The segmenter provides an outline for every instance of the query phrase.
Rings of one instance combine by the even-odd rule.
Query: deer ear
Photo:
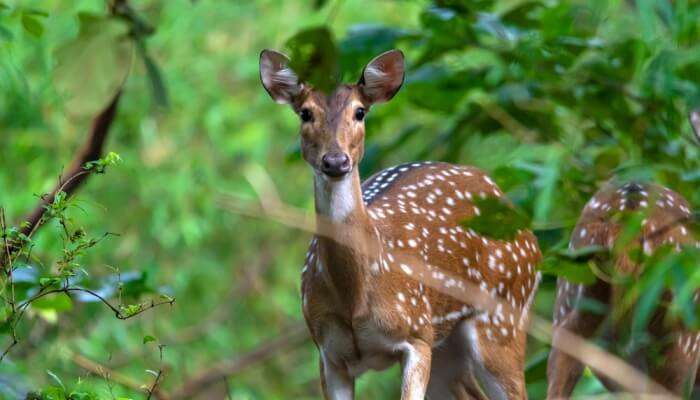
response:
[[[373,103],[385,102],[391,99],[398,91],[402,85],[404,78],[404,58],[403,53],[399,50],[391,50],[376,57],[364,68],[362,75],[358,84],[364,96]]]
[[[283,54],[273,50],[263,50],[260,55],[260,78],[265,89],[277,103],[286,104],[290,103],[301,93],[303,86],[295,72],[289,68],[289,58]]]

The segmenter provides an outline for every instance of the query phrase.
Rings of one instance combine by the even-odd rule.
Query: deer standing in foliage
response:
[[[628,183],[623,185],[609,184],[594,195],[583,211],[570,240],[570,248],[574,250],[590,246],[614,247],[624,226],[614,218],[622,212],[645,211],[647,217],[641,221],[641,231],[636,239],[615,255],[611,265],[617,276],[637,277],[642,272],[631,251],[634,247],[648,255],[664,244],[670,245],[679,251],[683,245],[698,245],[687,226],[691,218],[688,202],[678,194],[668,189],[649,184]],[[553,347],[548,360],[548,399],[569,398],[585,367],[576,359],[556,348],[557,330],[563,328],[589,339],[600,333],[612,344],[630,331],[629,318],[607,320],[608,314],[585,307],[584,301],[593,301],[606,306],[613,312],[623,304],[624,288],[598,278],[593,285],[574,284],[560,277],[557,284],[557,295],[554,311]],[[680,395],[685,385],[693,382],[698,361],[700,333],[685,328],[677,319],[668,318],[666,305],[662,305],[657,308],[648,325],[647,333],[651,336],[650,343],[634,351],[627,361],[649,374],[650,378],[675,394]],[[613,383],[600,375],[602,383],[611,390],[620,389]],[[665,293],[662,297],[664,303],[671,299],[671,293]],[[645,388],[638,388],[640,392],[654,391],[652,386]],[[692,299],[697,302],[698,296],[697,292]]]
[[[319,350],[322,389],[326,399],[342,400],[354,398],[354,379],[369,369],[381,370],[399,361],[402,369],[402,400],[435,399],[526,399],[524,372],[526,328],[530,307],[540,279],[536,267],[541,257],[536,239],[530,231],[520,230],[512,240],[493,240],[461,226],[460,222],[481,213],[473,199],[502,196],[502,192],[490,178],[476,168],[437,162],[409,163],[385,169],[361,184],[358,166],[363,156],[365,131],[364,119],[374,104],[389,101],[402,85],[404,77],[404,55],[396,49],[379,55],[365,67],[357,84],[339,86],[331,93],[324,93],[299,80],[285,55],[267,49],[260,55],[260,74],[263,85],[275,102],[290,104],[301,120],[301,153],[313,171],[318,234],[312,239],[302,272],[303,312],[312,337]],[[491,308],[457,299],[467,295],[481,295],[495,302]]]

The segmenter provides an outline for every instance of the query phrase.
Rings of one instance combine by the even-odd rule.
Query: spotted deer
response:
[[[692,214],[687,201],[677,193],[654,184],[629,183],[623,184],[609,183],[595,194],[586,205],[570,238],[570,249],[577,249],[590,246],[614,247],[622,226],[613,217],[621,211],[641,211],[646,213],[638,238],[631,242],[648,255],[663,244],[670,244],[680,251],[681,245],[698,245],[687,226]],[[599,335],[613,342],[629,329],[624,318],[617,321],[606,321],[607,314],[593,312],[581,306],[583,299],[593,300],[614,309],[621,299],[622,287],[601,279],[590,285],[574,284],[560,277],[557,283],[557,295],[554,310],[553,348],[548,359],[548,399],[569,398],[584,368],[580,362],[556,348],[559,329],[565,329],[589,339]],[[686,329],[678,322],[664,323],[665,308],[661,306],[657,310],[648,327],[653,343],[661,346],[658,354],[645,347],[627,360],[664,388],[679,395],[686,384],[694,378],[698,360],[699,334]],[[614,272],[623,276],[637,276],[641,271],[638,263],[630,257],[631,251],[622,251],[612,259]],[[614,383],[599,375],[604,385],[613,390],[619,389]],[[654,390],[650,387],[639,388],[640,392]],[[695,294],[696,303],[699,297]]]
[[[404,55],[396,49],[377,56],[364,68],[357,84],[340,86],[326,94],[301,81],[289,65],[289,59],[281,53],[265,49],[260,55],[260,74],[263,85],[274,101],[290,104],[301,120],[301,152],[313,172],[317,229],[321,232],[312,239],[302,272],[302,309],[309,331],[320,352],[321,385],[325,399],[354,399],[354,379],[368,369],[382,370],[399,361],[402,369],[401,398],[405,400],[454,398],[525,399],[524,376],[525,324],[539,279],[536,266],[541,256],[534,235],[523,229],[510,241],[489,239],[459,225],[461,221],[480,214],[473,200],[489,196],[502,197],[502,192],[488,176],[476,168],[437,162],[408,163],[385,169],[361,184],[358,166],[364,154],[365,118],[374,104],[389,101],[402,85],[404,77]],[[459,300],[458,296],[479,293],[498,303],[487,311],[477,304]]]

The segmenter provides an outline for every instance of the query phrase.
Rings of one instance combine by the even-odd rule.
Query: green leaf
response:
[[[145,344],[151,342],[155,342],[156,340],[156,338],[154,336],[150,335],[145,335],[143,339],[143,344]]]
[[[150,84],[152,96],[157,106],[165,108],[169,104],[167,89],[164,83],[161,72],[158,66],[147,52],[144,45],[142,43],[139,47],[139,52],[143,60],[144,64]]]
[[[86,162],[83,168],[86,170],[92,170],[96,173],[104,173],[107,166],[113,166],[118,164],[122,162],[121,158],[118,153],[113,152],[109,152],[107,155],[100,159],[92,161]]]
[[[62,281],[61,278],[55,277],[45,277],[39,279],[39,282],[42,287],[57,286],[59,286]]]
[[[46,372],[63,390],[64,392],[65,390],[65,386],[62,381],[56,374],[49,370],[46,370]]]
[[[290,51],[290,68],[294,70],[301,80],[317,89],[328,93],[334,89],[338,82],[338,55],[334,40],[330,31],[325,26],[301,30],[286,42],[286,46]]]
[[[3,39],[9,41],[13,39],[13,35],[11,31],[1,25],[0,26],[0,39]]]
[[[50,386],[45,388],[41,391],[41,397],[40,395],[41,400],[65,400],[66,396],[65,389],[61,387],[54,386]]]
[[[22,13],[21,22],[24,29],[29,33],[38,38],[42,36],[44,32],[44,28],[42,23],[36,18],[30,14],[26,13]]]
[[[31,303],[31,306],[36,309],[43,310],[52,310],[58,312],[63,312],[68,311],[72,309],[72,301],[70,297],[62,293],[54,295],[54,294],[47,295],[36,300]]]
[[[60,46],[56,52],[57,67],[54,75],[57,89],[65,96],[67,109],[72,113],[78,115],[92,115],[103,109],[112,99],[123,83],[130,69],[133,50],[133,41],[128,37],[129,28],[126,22],[120,19],[88,14],[80,14],[80,29],[78,37]]]
[[[648,210],[636,210],[632,211],[626,211],[618,212],[613,216],[613,220],[620,226],[620,232],[617,237],[615,244],[616,251],[620,251],[625,248],[634,240],[638,238],[642,231],[642,223],[648,215]]]
[[[545,274],[553,275],[557,277],[563,278],[573,283],[578,283],[588,285],[593,284],[597,278],[588,264],[588,262],[578,262],[565,257],[559,257],[549,256],[544,258],[539,267],[540,271]]]
[[[657,310],[665,285],[666,281],[665,277],[672,269],[677,260],[676,254],[669,256],[652,265],[647,266],[644,271],[641,278],[637,284],[639,288],[639,297],[636,302],[631,327],[632,332],[641,332],[646,330],[649,321],[653,313]]]
[[[141,311],[143,306],[140,304],[129,304],[131,305],[121,306],[120,305],[120,309],[123,315],[128,318],[140,312]]]
[[[481,235],[500,240],[508,240],[517,236],[518,231],[529,228],[530,224],[530,220],[528,216],[522,212],[516,209],[502,198],[494,197],[488,197],[481,199],[476,199],[473,205],[479,209],[480,214],[461,222],[465,228],[471,229]]]

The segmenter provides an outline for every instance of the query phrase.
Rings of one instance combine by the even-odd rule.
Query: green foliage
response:
[[[128,319],[156,306],[174,303],[173,297],[163,295],[161,301],[152,300],[135,304],[122,304],[124,298],[138,299],[142,294],[155,292],[145,282],[145,274],[139,274],[137,279],[128,279],[123,283],[119,274],[116,283],[119,295],[119,304],[115,307],[108,302],[107,297],[117,291],[101,290],[102,294],[80,286],[90,274],[82,262],[86,252],[95,247],[107,234],[97,238],[90,237],[82,227],[77,226],[69,211],[77,205],[65,192],[59,189],[51,202],[43,206],[43,213],[38,225],[55,223],[55,230],[62,243],[62,250],[55,260],[55,268],[43,269],[49,275],[36,279],[19,279],[19,286],[15,276],[20,272],[36,267],[36,258],[31,255],[35,244],[31,237],[37,229],[23,222],[22,229],[27,229],[29,233],[25,234],[20,228],[6,226],[4,210],[0,209],[0,227],[2,231],[1,263],[2,271],[7,277],[0,288],[0,299],[2,303],[2,332],[13,340],[3,351],[0,362],[9,354],[13,347],[24,339],[18,334],[20,321],[27,312],[35,313],[49,323],[56,323],[59,314],[73,311],[75,301],[98,300],[107,306],[120,319]],[[27,398],[54,399],[97,399],[94,395],[81,391],[68,391],[59,377],[47,369],[47,373],[59,386],[47,386],[39,394],[29,393]],[[117,153],[109,152],[105,157],[85,164],[85,173],[103,174],[107,166],[116,165],[121,159]],[[156,339],[151,336],[146,336],[143,343]],[[84,295],[73,298],[72,293]]]
[[[301,80],[310,84],[314,87],[325,92],[329,92],[337,86],[338,80],[337,52],[331,32],[325,27],[320,27],[316,28],[310,28],[297,33],[286,42],[286,46],[290,51],[290,57],[291,61],[290,66],[298,75]]]
[[[26,400],[97,400],[101,398],[95,394],[80,389],[80,381],[73,390],[68,390],[59,376],[49,370],[46,370],[46,374],[59,386],[52,385],[42,389],[40,393],[34,392],[27,393]]]
[[[478,214],[462,223],[463,226],[476,232],[481,235],[499,240],[511,240],[518,235],[520,231],[530,228],[530,220],[528,216],[511,206],[506,200],[501,197],[486,197],[473,200],[475,208],[479,210]]]
[[[22,25],[26,31],[38,38],[42,36],[44,32],[44,28],[42,22],[40,21],[40,17],[46,17],[48,14],[35,10],[26,10],[22,12],[21,21]]]
[[[131,66],[133,50],[133,42],[128,38],[129,26],[122,20],[105,16],[82,13],[79,16],[80,30],[77,37],[56,50],[57,67],[55,74],[57,90],[65,95],[67,108],[78,115],[85,116],[93,115],[106,106],[124,82]],[[92,82],[90,86],[86,86],[86,81]]]
[[[84,167],[85,170],[94,172],[95,173],[104,173],[107,167],[117,165],[122,162],[121,157],[116,153],[112,152],[108,152],[106,156],[100,159],[93,161],[87,162]]]
[[[43,386],[63,399],[72,389],[102,398],[140,398],[144,392],[92,375],[79,387],[69,384],[86,373],[70,357],[79,353],[149,387],[159,358],[143,349],[147,337],[169,345],[160,384],[167,391],[223,359],[236,359],[300,321],[299,271],[309,237],[275,223],[245,218],[225,211],[222,192],[254,198],[243,172],[250,165],[263,165],[283,201],[312,212],[311,177],[298,152],[298,118],[269,101],[259,83],[256,55],[264,48],[288,48],[295,70],[308,82],[327,90],[339,79],[354,84],[363,66],[378,53],[397,47],[406,53],[407,73],[404,87],[390,103],[373,108],[366,119],[367,139],[362,176],[404,161],[430,159],[474,165],[488,171],[514,205],[480,205],[481,214],[466,225],[494,237],[508,237],[520,227],[532,226],[544,253],[544,279],[534,306],[541,317],[550,318],[557,276],[585,284],[600,276],[629,286],[624,317],[632,323],[630,348],[645,343],[644,324],[655,304],[666,304],[672,318],[696,327],[697,315],[691,299],[700,279],[691,267],[695,249],[646,255],[632,251],[645,270],[636,280],[612,275],[607,259],[625,248],[565,251],[577,217],[592,194],[609,178],[648,180],[672,187],[697,207],[700,203],[700,152],[687,115],[700,105],[700,4],[687,1],[575,1],[439,0],[424,2],[394,1],[237,2],[144,0],[106,16],[102,1],[41,2],[48,17],[30,12],[35,2],[0,4],[0,122],[2,157],[0,203],[8,214],[7,240],[20,247],[13,278],[18,301],[42,290],[61,290],[67,284],[88,288],[114,303],[120,316],[139,315],[126,325],[95,304],[94,297],[72,292],[69,312],[63,291],[42,297],[47,307],[29,310],[18,325],[8,305],[0,308],[5,338],[16,324],[20,340],[36,335],[41,339],[12,351],[0,367],[0,390],[12,399]],[[35,193],[46,191],[83,142],[91,119],[120,88],[124,89],[108,144],[124,157],[118,169],[100,163],[85,166],[88,173],[110,169],[109,175],[88,181],[77,199],[58,198],[47,207],[47,227],[35,236],[23,235],[20,218],[36,203]],[[318,359],[313,345],[307,341],[229,379],[230,398],[254,399],[318,398]],[[532,340],[528,347],[528,391],[530,398],[544,398],[547,344]],[[397,368],[358,380],[359,398],[397,398]],[[627,243],[633,243],[641,215],[619,216]],[[599,394],[605,390],[588,372],[576,390],[579,395]],[[175,296],[179,303],[152,315],[139,313],[153,303],[172,303]],[[616,313],[586,300],[578,306],[607,315]],[[45,373],[45,368],[64,378],[65,390]],[[119,238],[92,237],[88,232],[119,232]],[[663,290],[673,290],[673,303],[662,303]]]
[[[577,283],[589,285],[595,282],[596,278],[591,263],[594,262],[589,256],[599,254],[600,250],[597,248],[592,248],[590,253],[554,252],[545,256],[539,268],[542,273],[564,278],[573,283]]]

